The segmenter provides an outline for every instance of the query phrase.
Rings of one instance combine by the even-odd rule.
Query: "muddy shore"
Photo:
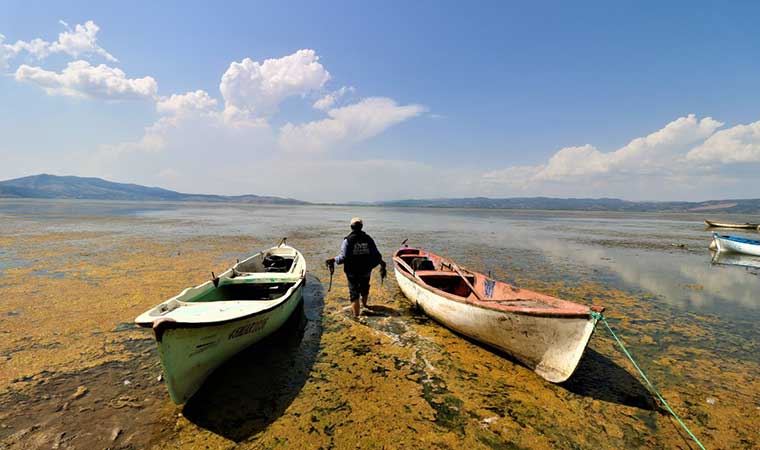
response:
[[[390,276],[382,287],[373,279],[374,314],[357,321],[349,317],[345,279],[337,273],[330,293],[326,292],[328,275],[321,262],[335,250],[325,243],[341,240],[334,231],[315,228],[291,235],[289,241],[306,255],[309,273],[303,306],[280,332],[239,355],[219,369],[187,405],[173,406],[166,393],[151,332],[132,327],[134,317],[156,303],[206,279],[211,270],[220,272],[236,260],[270,244],[269,239],[243,234],[234,239],[201,233],[155,237],[111,231],[51,231],[28,216],[0,234],[3,263],[0,275],[0,448],[426,448],[694,448],[686,436],[652,399],[610,337],[599,327],[575,375],[564,385],[551,385],[509,358],[448,331],[411,308]],[[756,329],[745,338],[722,327],[719,315],[689,313],[665,307],[643,292],[626,291],[586,279],[557,280],[548,268],[515,266],[492,273],[526,287],[586,304],[604,304],[608,317],[669,401],[708,448],[758,448],[757,418],[760,413],[760,363]],[[494,266],[474,248],[466,257],[473,268]],[[150,219],[84,217],[81,221],[125,222]]]

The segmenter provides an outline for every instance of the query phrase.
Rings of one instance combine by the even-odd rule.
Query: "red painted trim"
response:
[[[601,312],[605,309],[600,306],[587,306],[549,296],[513,286],[507,283],[494,280],[497,285],[505,286],[516,292],[520,292],[520,300],[529,300],[553,306],[545,308],[536,308],[521,306],[509,306],[509,298],[499,302],[498,299],[481,301],[474,298],[458,296],[429,285],[416,275],[433,275],[437,272],[448,274],[448,272],[434,271],[420,271],[415,275],[407,263],[402,259],[397,251],[393,258],[395,268],[412,282],[432,293],[450,300],[480,308],[496,311],[525,315],[545,317],[572,318],[590,318],[590,311]],[[419,255],[432,257],[446,263],[453,263],[453,261],[430,252],[419,249]],[[489,278],[484,274],[472,271],[456,264],[465,274]],[[404,256],[409,256],[409,253],[404,253]],[[409,248],[403,249],[408,252]]]

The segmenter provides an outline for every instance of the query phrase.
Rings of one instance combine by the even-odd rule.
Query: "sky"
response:
[[[451,197],[614,197],[632,200],[696,200],[760,197],[760,3],[756,2],[460,2],[429,1],[343,2],[133,2],[126,6],[110,2],[27,2],[5,1],[0,16],[0,180],[42,173],[98,177],[194,193],[274,195],[329,202]]]

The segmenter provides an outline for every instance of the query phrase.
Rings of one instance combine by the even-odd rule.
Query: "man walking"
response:
[[[372,238],[362,230],[363,222],[361,218],[355,217],[350,221],[351,233],[344,238],[339,255],[325,261],[332,274],[335,264],[343,264],[348,283],[350,299],[352,303],[354,316],[359,316],[360,310],[360,297],[363,306],[367,307],[369,293],[371,270],[380,264],[382,278],[386,277],[386,265]]]

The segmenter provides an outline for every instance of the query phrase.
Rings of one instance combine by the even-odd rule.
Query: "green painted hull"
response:
[[[171,326],[157,333],[158,349],[164,373],[165,381],[172,401],[178,404],[184,403],[195,393],[214,370],[234,355],[271,334],[281,327],[291,315],[302,298],[303,279],[297,288],[293,290],[291,295],[271,309],[238,319],[221,323],[197,324],[187,324]]]

